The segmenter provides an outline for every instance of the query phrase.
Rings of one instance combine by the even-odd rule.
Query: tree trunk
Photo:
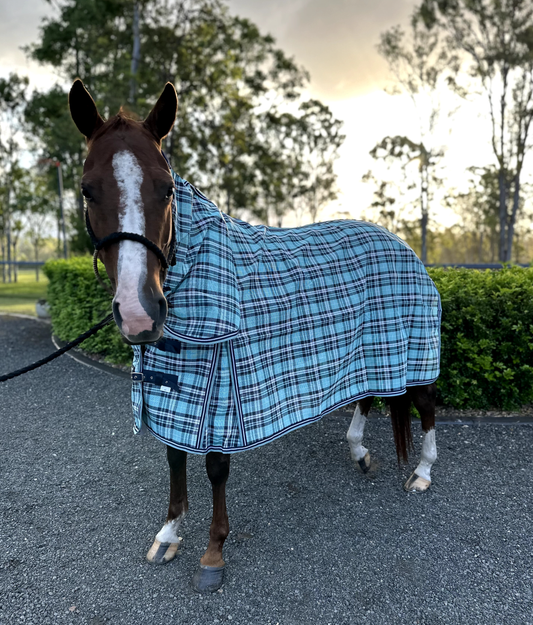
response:
[[[499,224],[500,228],[499,235],[499,262],[505,262],[507,258],[506,247],[507,240],[506,236],[507,224],[507,188],[504,169],[500,167],[498,178],[499,192]]]
[[[179,162],[175,153],[176,143],[175,138],[176,136],[175,125],[166,139],[166,145],[168,153],[167,155],[175,171],[179,172]]]
[[[35,262],[38,263],[38,244],[37,242],[34,246]],[[36,268],[36,281],[39,282],[39,267],[36,263],[35,270]]]
[[[17,248],[18,236],[14,239],[13,246],[13,280],[15,283],[18,282],[18,278],[17,257]]]
[[[512,209],[507,231],[507,246],[506,244],[507,256],[506,261],[511,263],[514,231],[519,205],[520,195],[520,175],[518,172],[514,179],[513,202]]]
[[[420,197],[421,209],[421,259],[425,265],[427,262],[427,237],[428,215],[428,179],[427,181],[428,172],[427,163],[424,163],[421,168],[421,193]]]
[[[137,95],[137,76],[140,59],[140,48],[141,44],[140,39],[140,25],[139,2],[134,2],[133,19],[133,45],[131,65],[130,92],[130,104],[134,107],[136,103]]]
[[[10,181],[8,178],[7,185],[7,194],[5,222],[6,235],[7,261],[7,280],[10,284],[12,282],[11,259],[11,224],[9,204],[10,202]]]
[[[4,284],[6,281],[6,270],[5,259],[6,261],[5,254],[5,249],[4,238],[3,233],[0,237],[1,257],[2,262],[3,260],[2,267],[2,280]]]

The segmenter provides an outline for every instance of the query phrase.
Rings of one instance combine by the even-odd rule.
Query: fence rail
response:
[[[22,267],[30,267],[43,266],[45,263],[45,261],[0,261],[0,266],[9,266],[7,265]]]
[[[26,275],[28,270],[35,271],[35,280],[39,281],[40,274],[42,266],[45,264],[45,261],[10,261],[0,260],[0,283],[5,284],[17,283],[19,280],[19,271],[23,271]]]
[[[478,269],[478,270],[489,269],[497,270],[502,269],[503,266],[508,266],[510,265],[525,268],[532,266],[531,264],[507,263],[488,263],[484,264],[470,263],[449,263],[443,264],[438,263],[434,264],[425,264],[425,267],[434,267],[451,268],[458,267],[456,268]]]
[[[533,263],[529,264],[508,263],[504,264],[500,263],[443,263],[445,264],[437,263],[431,263],[429,264],[425,264],[425,267],[460,268],[483,270],[487,269],[498,270],[500,269],[505,265],[513,264],[511,265],[526,268],[533,266]],[[9,266],[23,268],[32,268],[44,266],[45,261],[8,261],[0,260],[0,267],[5,266]]]

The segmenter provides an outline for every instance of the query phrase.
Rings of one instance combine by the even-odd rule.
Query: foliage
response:
[[[67,95],[63,89],[56,85],[45,93],[35,91],[29,101],[24,113],[29,142],[35,152],[40,154],[43,160],[61,161],[64,188],[74,192],[76,199],[76,210],[72,216],[74,235],[71,245],[71,250],[75,252],[82,252],[90,249],[88,236],[86,235],[83,223],[83,198],[81,194],[79,182],[86,151],[85,140],[77,130],[71,118],[67,105]],[[49,167],[49,189],[57,195],[57,174],[55,168]]]
[[[301,197],[311,212],[334,197],[335,176],[332,165],[344,137],[339,132],[340,124],[325,105],[302,96],[309,79],[307,72],[277,48],[272,36],[263,35],[251,21],[231,15],[220,0],[64,0],[58,7],[59,13],[43,23],[40,40],[28,49],[33,59],[56,67],[67,81],[81,76],[105,116],[113,115],[123,103],[143,118],[148,113],[166,81],[172,81],[177,89],[179,100],[178,121],[163,146],[175,170],[209,194],[229,213],[245,208],[266,222],[271,211],[279,218],[292,204],[279,197],[281,188],[291,188],[290,199]],[[28,119],[46,154],[54,154],[67,164],[66,186],[77,191],[83,157],[83,142],[68,117],[65,94],[59,86],[46,93],[36,93],[29,106]],[[77,223],[75,248],[80,249],[85,244]],[[291,106],[295,114],[286,115]]]
[[[487,270],[483,272],[463,269],[430,268],[428,270],[442,297],[442,333],[441,374],[437,383],[440,403],[460,408],[493,408],[512,409],[533,401],[533,268],[525,269],[511,267],[496,271]]]
[[[103,289],[95,279],[92,267],[92,259],[88,257],[78,257],[67,260],[53,260],[45,263],[43,270],[49,281],[47,298],[50,306],[53,331],[63,342],[72,340],[105,317],[111,311],[111,297]],[[115,324],[111,324],[83,343],[82,348],[89,353],[99,354],[110,362],[121,364],[130,364],[132,356],[132,350],[123,340]],[[105,277],[105,270],[101,265],[101,275]]]
[[[20,163],[22,130],[20,121],[27,99],[28,79],[20,77],[13,73],[7,78],[0,78],[0,241],[1,259],[10,261],[15,252],[16,244],[20,230],[20,221],[13,218],[13,186],[20,174],[21,170]],[[12,279],[12,267],[8,264],[2,266],[3,281]]]
[[[19,218],[21,225],[25,232],[34,252],[32,260],[38,261],[40,249],[45,245],[47,227],[50,223],[52,216],[57,217],[58,207],[57,197],[51,194],[49,187],[49,180],[46,175],[29,169],[20,169],[19,174],[13,184],[13,215]]]
[[[498,230],[499,208],[498,172],[496,166],[472,167],[468,168],[470,186],[466,192],[450,193],[446,200],[446,204],[456,211],[461,220],[460,224],[466,239],[472,238],[473,247],[477,252],[474,258],[475,262],[497,262],[498,256],[499,234]],[[524,198],[522,193],[519,210],[519,216],[524,213]],[[516,263],[516,255],[519,251],[515,243],[513,247]],[[461,262],[458,256],[455,262]]]

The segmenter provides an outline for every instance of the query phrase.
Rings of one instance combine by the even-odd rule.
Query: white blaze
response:
[[[145,282],[147,273],[147,249],[140,243],[125,240],[119,243],[119,251],[117,272],[118,276],[117,292],[114,299],[119,305],[120,314],[123,320],[122,329],[124,334],[133,336],[145,330],[151,330],[153,322],[142,306],[139,297],[139,290]],[[120,151],[115,154],[112,161],[113,171],[120,193],[119,231],[145,235],[145,222],[141,190],[143,178],[143,171],[134,155],[129,151]]]

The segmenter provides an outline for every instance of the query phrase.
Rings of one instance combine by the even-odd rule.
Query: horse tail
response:
[[[399,396],[391,397],[388,402],[389,403],[392,426],[398,461],[399,464],[401,460],[408,462],[408,451],[413,449],[413,445],[411,427],[411,416],[410,412],[411,400],[409,393],[408,392]]]

